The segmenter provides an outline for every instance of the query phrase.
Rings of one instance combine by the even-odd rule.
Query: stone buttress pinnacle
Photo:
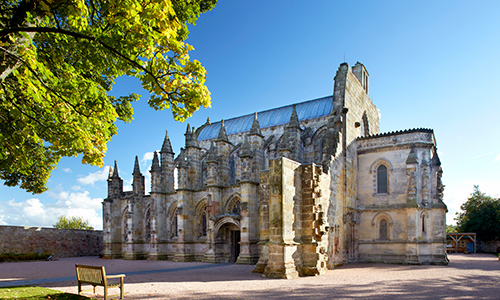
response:
[[[119,178],[118,170],[117,166],[117,162],[115,159],[114,164],[113,172],[112,177],[113,178]]]
[[[151,171],[152,172],[156,172],[160,171],[160,166],[157,152],[155,150],[152,162]]]
[[[108,175],[108,179],[111,179],[113,175],[113,167],[111,166],[110,165]]]
[[[217,162],[217,153],[214,142],[213,140],[207,154],[206,162]]]
[[[407,164],[414,164],[418,163],[416,155],[414,151],[414,147],[412,147],[410,152],[407,158],[406,163]]]
[[[166,134],[165,139],[164,139],[162,147],[160,153],[169,153],[173,154],[174,153],[172,149],[171,143],[169,139],[168,133],[168,129],[166,132]]]
[[[254,117],[250,132],[250,134],[254,135],[258,135],[262,136],[262,134],[260,126],[258,119],[257,113],[256,111]]]
[[[135,157],[134,170],[132,174],[135,175],[141,175],[141,174],[138,161],[138,157],[137,156]]]
[[[240,158],[249,157],[253,157],[253,154],[250,145],[248,141],[248,139],[247,135],[245,135],[244,142],[239,152],[239,156]]]
[[[289,122],[287,126],[287,128],[300,128],[300,125],[298,117],[296,110],[296,105],[293,105],[293,108],[291,116]]]
[[[221,125],[217,140],[221,140],[224,141],[229,142],[226,131],[224,121],[223,119],[221,122]]]
[[[437,148],[436,150],[433,157],[432,158],[431,164],[433,165],[440,166],[441,166],[441,163],[437,152]]]

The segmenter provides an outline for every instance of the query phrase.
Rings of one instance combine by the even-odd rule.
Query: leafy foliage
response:
[[[457,212],[457,217],[454,219],[457,220],[457,230],[460,232],[473,232],[477,233],[478,238],[485,241],[500,240],[500,199],[496,199],[481,192],[478,186],[476,185],[473,192],[466,202],[461,205],[462,212]]]
[[[446,233],[454,233],[458,232],[457,230],[457,226],[455,225],[446,225]]]
[[[174,119],[182,121],[202,106],[207,108],[210,104],[210,94],[204,83],[206,72],[198,60],[191,60],[188,53],[194,47],[184,42],[189,33],[187,23],[194,23],[201,13],[208,11],[216,4],[216,0],[8,0],[0,2],[0,178],[4,180],[6,185],[20,187],[34,193],[46,191],[46,181],[62,156],[82,156],[82,162],[102,166],[107,143],[117,132],[116,119],[131,122],[133,113],[131,103],[141,97],[135,93],[116,98],[108,95],[116,78],[124,75],[133,76],[141,80],[143,88],[151,94],[147,103],[156,110],[171,109]]]
[[[76,217],[74,216],[70,218],[63,216],[59,216],[57,220],[56,224],[53,224],[54,228],[63,229],[77,229],[92,230],[94,229],[90,224],[88,220],[85,220],[81,217]]]

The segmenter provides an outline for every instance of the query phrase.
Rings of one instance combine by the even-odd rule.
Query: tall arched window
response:
[[[150,211],[148,208],[145,218],[145,222],[144,239],[146,243],[151,242],[151,216]]]
[[[206,205],[203,211],[202,218],[201,223],[202,221],[202,236],[206,236],[207,234],[207,210]]]
[[[377,169],[377,193],[388,193],[388,180],[387,167],[384,165],[380,165]]]
[[[388,223],[386,219],[384,218],[380,220],[379,227],[379,239],[384,240],[388,240]]]
[[[175,212],[173,219],[173,226],[172,226],[174,238],[175,237],[179,236],[178,235],[178,209],[176,209]]]

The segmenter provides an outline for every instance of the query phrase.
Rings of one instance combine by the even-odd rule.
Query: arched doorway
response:
[[[238,221],[230,217],[226,217],[218,221],[216,225],[215,236],[215,250],[216,262],[221,263],[235,263],[240,253],[240,225]]]

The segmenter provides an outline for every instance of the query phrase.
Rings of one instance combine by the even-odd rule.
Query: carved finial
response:
[[[258,119],[258,116],[256,111],[254,117],[250,132],[250,134],[254,135],[258,135],[262,136],[262,134],[260,126]]]
[[[112,177],[115,178],[119,178],[118,170],[117,166],[117,162],[115,159],[114,164],[113,173]]]
[[[113,175],[113,168],[114,167],[110,166],[109,167],[108,179],[111,179]]]
[[[185,135],[191,134],[190,124],[188,122],[186,131]]]
[[[221,122],[221,125],[219,133],[217,140],[220,140],[224,141],[229,142],[226,131],[224,121],[223,119]]]
[[[137,156],[135,157],[134,170],[132,174],[135,175],[141,175],[141,174],[139,166],[138,158]]]
[[[206,124],[209,125],[211,124],[210,118],[208,116],[207,119]]]
[[[291,116],[289,122],[287,126],[287,128],[300,128],[300,125],[298,117],[296,110],[296,105],[293,105],[293,108]]]

